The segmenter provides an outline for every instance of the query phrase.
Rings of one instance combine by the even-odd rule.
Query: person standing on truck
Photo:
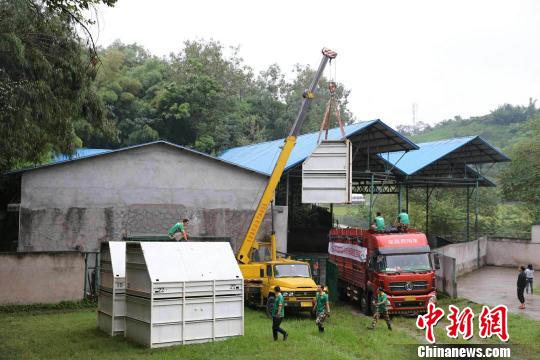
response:
[[[275,294],[275,298],[271,313],[272,317],[272,329],[274,341],[278,341],[278,333],[282,333],[284,342],[288,338],[288,333],[280,327],[282,321],[284,317],[284,298],[281,292],[280,286],[275,286],[274,288]]]
[[[378,320],[382,315],[386,323],[389,330],[392,330],[391,324],[388,312],[387,306],[389,303],[387,296],[383,291],[382,287],[379,287],[377,291],[377,299],[374,303],[376,310],[373,316],[372,324],[367,328],[373,330],[377,324]]]
[[[517,297],[521,304],[519,308],[520,309],[525,309],[525,306],[524,291],[527,284],[526,276],[525,271],[525,267],[520,265],[519,272],[517,283]]]
[[[315,300],[313,309],[316,314],[316,325],[318,326],[319,332],[324,332],[324,323],[326,319],[330,314],[330,307],[328,298],[328,294],[326,294],[322,286],[318,284],[317,289],[316,300]]]
[[[382,232],[385,231],[385,222],[383,217],[382,216],[381,212],[377,212],[376,215],[376,216],[372,224],[372,229],[376,231]]]
[[[527,282],[526,289],[527,295],[529,292],[529,287],[531,295],[533,295],[533,284],[534,272],[532,264],[528,264],[527,269],[525,269],[525,273]]]
[[[407,230],[409,226],[410,221],[409,220],[409,216],[406,210],[402,209],[398,216],[396,220],[396,226],[399,232],[407,232]]]
[[[168,233],[169,237],[171,240],[180,241],[187,241],[188,239],[186,229],[189,222],[189,220],[185,218],[182,221],[175,224],[169,229]]]

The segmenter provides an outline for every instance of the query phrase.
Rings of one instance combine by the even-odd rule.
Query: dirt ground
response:
[[[458,296],[469,299],[475,302],[492,306],[503,304],[507,305],[510,312],[527,316],[536,320],[540,320],[540,294],[533,295],[525,293],[525,300],[526,310],[519,310],[519,302],[517,298],[517,290],[516,286],[518,274],[517,268],[508,268],[487,266],[458,278]]]

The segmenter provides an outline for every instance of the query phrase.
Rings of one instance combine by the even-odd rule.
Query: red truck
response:
[[[412,229],[398,233],[388,233],[356,228],[339,229],[335,228],[330,230],[329,239],[329,260],[338,266],[338,290],[341,298],[359,302],[363,312],[367,315],[371,314],[373,310],[372,300],[377,288],[382,287],[387,295],[390,302],[389,313],[417,313],[426,312],[429,301],[436,303],[435,269],[439,267],[436,254],[432,254],[425,234]]]

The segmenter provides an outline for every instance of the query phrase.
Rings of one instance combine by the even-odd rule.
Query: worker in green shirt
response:
[[[317,285],[317,292],[313,310],[315,311],[316,315],[316,325],[318,326],[319,332],[324,332],[324,323],[326,319],[330,314],[330,307],[328,298],[328,294],[325,293],[321,285]]]
[[[409,219],[409,215],[405,209],[402,209],[398,216],[396,220],[396,224],[395,224],[399,232],[407,232],[410,223]]]
[[[374,230],[382,232],[385,231],[385,222],[383,217],[382,216],[381,212],[377,212],[376,215],[377,215],[374,220],[371,227]]]
[[[288,338],[288,333],[280,327],[282,321],[284,317],[284,298],[281,292],[280,286],[275,286],[274,290],[275,294],[275,298],[271,312],[272,318],[272,327],[273,337],[276,342],[278,339],[278,333],[282,333],[284,342]]]
[[[392,330],[391,324],[389,316],[387,307],[390,303],[387,296],[383,291],[381,286],[377,291],[377,298],[374,302],[375,307],[376,305],[376,310],[373,316],[372,324],[367,328],[373,330],[376,325],[378,320],[382,315],[386,323],[389,330]]]
[[[183,219],[182,222],[179,222],[175,224],[169,229],[168,233],[169,237],[171,240],[180,241],[187,241],[188,239],[186,229],[189,222],[189,220],[187,219]]]

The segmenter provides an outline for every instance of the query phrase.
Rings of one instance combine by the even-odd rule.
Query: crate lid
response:
[[[140,245],[143,252],[150,277],[152,282],[202,281],[219,280],[242,279],[242,275],[233,252],[229,243],[225,242],[206,243],[204,242],[141,242]]]
[[[109,248],[112,266],[114,277],[125,278],[125,269],[126,247],[126,243],[122,241],[110,241],[108,244]]]

